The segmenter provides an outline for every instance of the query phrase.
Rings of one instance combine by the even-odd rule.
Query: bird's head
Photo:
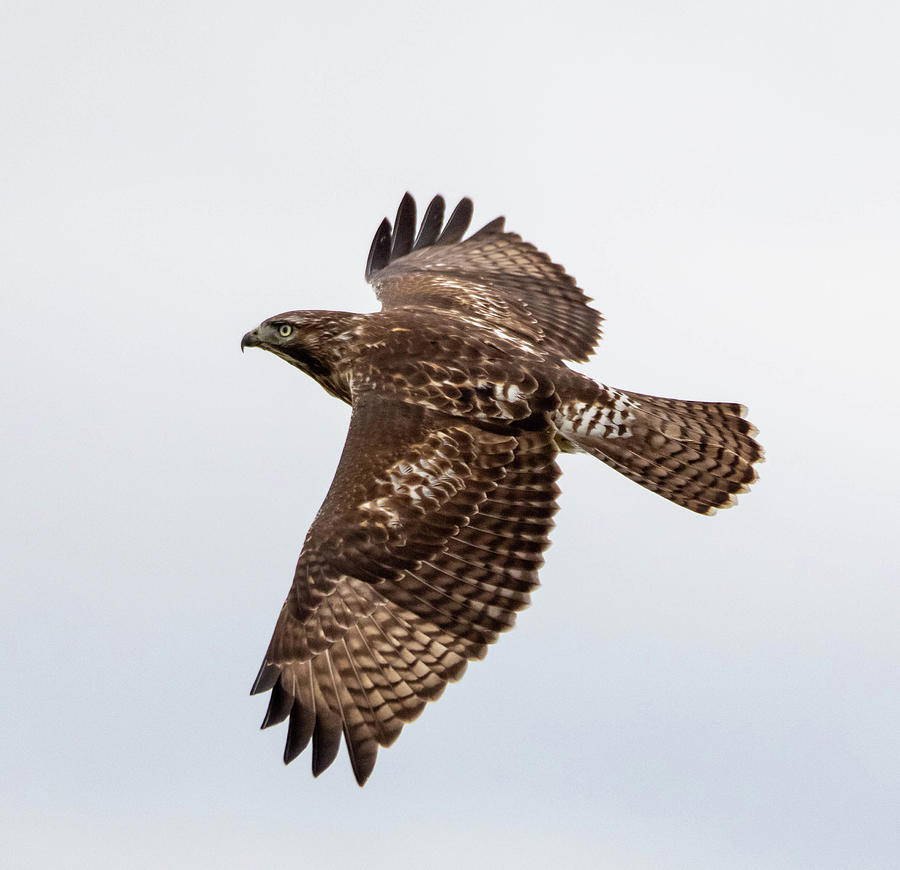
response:
[[[241,350],[250,347],[259,347],[280,357],[311,376],[331,392],[338,394],[339,390],[334,382],[336,362],[343,356],[343,345],[359,316],[342,312],[322,311],[290,311],[267,319],[254,329],[244,335],[241,341]]]
[[[263,321],[259,326],[244,335],[241,341],[241,350],[250,347],[259,347],[282,356],[288,356],[292,352],[303,346],[302,336],[306,330],[307,320],[304,316],[307,312],[295,311],[281,314]]]

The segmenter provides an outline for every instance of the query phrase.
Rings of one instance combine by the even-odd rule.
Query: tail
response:
[[[712,514],[737,502],[737,493],[746,492],[757,477],[753,464],[763,460],[763,450],[753,437],[757,429],[743,417],[748,412],[744,406],[732,403],[685,401],[651,396],[612,388],[579,377],[576,397],[564,396],[555,418],[562,449],[588,452],[643,486],[684,507],[702,514]]]

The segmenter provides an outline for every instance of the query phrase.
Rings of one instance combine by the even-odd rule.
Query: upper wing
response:
[[[343,733],[357,780],[363,784],[374,766],[378,745],[388,746],[429,701],[439,696],[447,681],[460,678],[469,659],[481,657],[498,632],[512,626],[515,612],[527,604],[529,590],[535,586],[555,508],[557,468],[551,428],[498,435],[400,403],[382,412],[383,399],[356,407],[346,445],[332,488],[310,531],[253,692],[273,690],[263,728],[290,718],[284,758],[287,764],[313,741],[313,772],[317,775],[335,760]]]
[[[400,203],[393,229],[386,218],[374,236],[367,263],[366,278],[374,287],[383,309],[424,306],[454,311],[477,318],[479,322],[519,335],[563,360],[586,361],[600,337],[601,314],[587,305],[590,300],[563,268],[518,235],[503,231],[504,219],[499,217],[465,240],[462,239],[472,217],[472,201],[466,198],[460,201],[442,231],[444,200],[438,195],[430,202],[415,240],[416,207],[413,198],[407,192]]]

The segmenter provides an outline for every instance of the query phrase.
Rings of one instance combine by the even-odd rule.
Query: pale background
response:
[[[402,3],[5,3],[0,28],[0,291],[2,295],[2,710],[0,722],[0,840],[7,867],[311,867],[894,868],[900,865],[897,329],[900,288],[900,124],[897,111],[899,14],[895,3]],[[284,727],[257,733],[266,700],[247,696],[290,579],[297,550],[332,477],[349,411],[274,356],[239,352],[240,336],[270,314],[297,307],[373,310],[374,298],[361,277],[371,234],[408,188],[424,203],[434,192],[475,198],[477,226],[498,215],[569,268],[607,317],[606,337],[588,373],[611,384],[674,397],[744,401],[770,455],[758,485],[737,509],[706,520],[671,505],[585,457],[564,457],[562,512],[536,601],[511,633],[384,752],[366,789],[355,786],[345,756],[314,782],[307,755],[283,768]]]

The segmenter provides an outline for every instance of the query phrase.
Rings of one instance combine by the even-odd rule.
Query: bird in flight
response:
[[[558,452],[588,453],[655,493],[700,515],[731,506],[756,478],[753,466],[763,455],[740,404],[667,399],[598,384],[565,364],[586,361],[600,338],[601,315],[563,268],[496,219],[465,239],[474,206],[464,197],[444,224],[445,201],[438,195],[430,202],[416,234],[416,202],[406,193],[392,226],[386,218],[376,230],[365,273],[383,307],[380,312],[292,311],[269,318],[242,337],[241,348],[260,347],[288,361],[352,407],[349,431],[333,482],[306,537],[287,597],[251,693],[271,692],[262,728],[289,720],[283,761],[288,764],[312,742],[312,770],[316,777],[336,759],[343,734],[357,783],[364,784],[373,770],[379,746],[390,746],[413,719],[514,623],[535,588],[557,506]]]

